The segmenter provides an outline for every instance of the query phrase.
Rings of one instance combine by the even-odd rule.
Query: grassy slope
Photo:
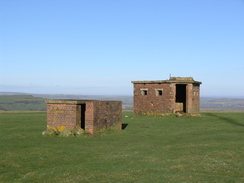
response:
[[[203,113],[201,117],[164,117],[142,116],[133,116],[133,112],[124,112],[123,116],[128,115],[122,122],[129,125],[124,130],[118,133],[109,133],[96,137],[65,138],[57,137],[42,137],[41,133],[45,128],[45,120],[46,116],[44,112],[34,113],[11,113],[0,113],[0,182],[117,182],[210,182],[244,182],[244,113]]]
[[[17,110],[23,111],[27,110],[32,111],[44,111],[46,108],[45,99],[37,97],[34,97],[30,95],[0,95],[0,110],[14,111]]]

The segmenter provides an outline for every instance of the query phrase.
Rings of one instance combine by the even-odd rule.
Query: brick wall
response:
[[[200,108],[200,85],[198,84],[193,84],[193,87],[191,92],[192,94],[192,109],[191,113],[194,113],[199,112]]]
[[[104,128],[110,127],[115,125],[119,122],[122,121],[122,102],[120,101],[97,101],[95,102],[94,103],[94,109],[95,113],[94,116],[94,127],[95,131],[97,131]]]
[[[187,86],[186,84],[186,113],[191,113],[192,111],[192,100],[193,102],[192,95],[192,86],[193,88],[192,84],[188,84]]]
[[[186,86],[186,99],[185,104],[181,102],[182,103],[176,103],[176,87],[177,83],[145,83],[147,84],[139,83],[134,83],[134,113],[142,115],[151,114],[159,115],[163,113],[173,112],[178,111],[182,111],[184,105],[186,106],[185,111],[187,113],[194,113],[199,112],[200,100],[200,85],[198,84],[185,84]],[[158,90],[162,90],[162,95],[159,95]],[[142,92],[146,90],[146,95]]]
[[[157,83],[147,84],[140,83],[138,84],[134,84],[134,110],[135,114],[145,114],[152,113],[150,114],[156,113],[160,114],[164,113],[171,112],[173,111],[175,107],[175,102],[174,104],[175,98],[175,84],[163,83],[159,84],[161,83],[155,84]],[[143,90],[147,90],[147,95],[143,95],[142,92]],[[157,94],[158,90],[162,90],[162,95]]]
[[[187,106],[186,111],[188,113],[195,113],[199,112],[200,108],[200,85],[198,84],[188,84],[186,88],[186,95],[187,93],[186,100],[186,108]]]
[[[47,104],[47,125],[52,127],[65,126],[69,129],[71,130],[75,125],[76,127],[77,120],[78,108],[79,106],[72,104]]]
[[[94,101],[90,101],[92,102],[86,102],[85,120],[85,129],[86,131],[92,133],[93,135],[94,131]]]
[[[57,128],[59,126],[64,126],[69,129],[72,130],[76,125],[81,126],[81,114],[82,109],[81,105],[85,105],[85,130],[91,133],[95,133],[102,128],[109,127],[119,123],[122,119],[122,101],[95,101],[97,100],[89,101],[76,101],[54,100],[47,100],[47,124],[48,126]]]

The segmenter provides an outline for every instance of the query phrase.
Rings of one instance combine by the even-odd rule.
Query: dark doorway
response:
[[[182,109],[178,111],[186,112],[186,85],[184,84],[176,84],[176,103],[178,106],[182,106],[178,108],[180,108]]]
[[[82,104],[80,105],[81,107],[81,112],[80,110],[81,114],[81,128],[85,130],[85,114],[86,108],[86,104]]]

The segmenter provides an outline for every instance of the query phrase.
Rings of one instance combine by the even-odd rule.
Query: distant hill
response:
[[[0,95],[29,95],[31,94],[20,92],[0,92]]]
[[[34,97],[31,95],[0,95],[0,111],[45,111],[46,109],[46,105],[44,99],[39,97]]]
[[[46,111],[46,105],[45,100],[48,99],[67,99],[88,100],[111,100],[122,101],[123,105],[122,103],[123,110],[133,110],[133,97],[131,96],[102,96],[96,95],[98,96],[82,95],[57,95],[39,94],[35,94],[29,95],[31,94],[14,95],[12,95],[17,93],[0,92],[0,111]]]
[[[201,111],[244,111],[244,98],[218,98],[206,97],[202,97],[201,100],[200,107]]]
[[[133,96],[123,96],[105,95],[65,95],[59,94],[55,95],[41,94],[33,94],[33,96],[37,97],[41,97],[47,99],[65,99],[88,100],[105,100],[114,101],[122,101],[122,106],[123,110],[133,110]]]
[[[102,95],[65,95],[33,94],[26,94],[24,93],[16,95],[16,93],[0,92],[0,111],[14,111],[18,110],[25,111],[45,111],[46,107],[45,100],[48,99],[68,99],[87,100],[91,99],[92,100],[111,100],[122,101],[123,110],[133,110],[133,96],[124,96]],[[203,111],[244,111],[244,98],[221,98],[205,97],[201,97],[201,103],[200,110]]]

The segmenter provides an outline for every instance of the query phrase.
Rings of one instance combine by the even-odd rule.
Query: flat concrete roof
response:
[[[54,100],[45,100],[45,103],[50,104],[84,104],[87,102],[104,101],[105,100],[83,100],[67,99],[62,99],[58,100],[60,99],[56,99]],[[105,102],[114,102],[116,101],[112,101],[108,100]],[[117,100],[116,102],[118,102]]]
[[[131,81],[131,83],[136,84],[145,84],[143,83],[147,84],[168,83],[189,84],[202,84],[202,82],[196,81],[191,77],[170,77],[170,79],[168,80],[162,80],[146,81]]]
[[[59,99],[61,100],[57,99],[55,100],[46,100],[44,101],[48,104],[85,104],[87,102],[96,101],[98,100],[81,100],[67,99]]]

